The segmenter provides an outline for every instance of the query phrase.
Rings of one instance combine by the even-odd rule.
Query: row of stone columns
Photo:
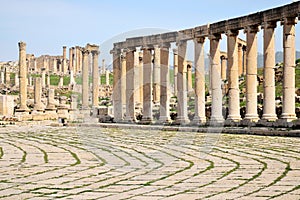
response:
[[[246,74],[246,110],[245,121],[258,121],[257,100],[257,34],[259,30],[259,25],[253,25],[245,28],[246,38],[246,44],[242,44],[238,38],[239,30],[229,30],[226,32],[227,40],[227,67],[228,75],[224,75],[224,68],[225,64],[220,62],[220,46],[221,34],[214,34],[209,36],[210,44],[211,71],[210,72],[212,101],[211,108],[211,122],[220,123],[224,121],[222,110],[222,102],[223,98],[221,86],[224,79],[228,79],[228,92],[229,96],[228,109],[228,116],[227,120],[231,122],[238,122],[241,120],[240,109],[239,75]],[[159,45],[142,47],[143,55],[143,86],[143,116],[142,121],[147,122],[152,122],[152,103],[160,102],[160,116],[159,121],[166,122],[170,121],[169,114],[169,95],[168,91],[169,77],[169,62],[168,58],[170,44],[163,44]],[[139,73],[135,74],[135,48],[126,50],[126,57],[120,57],[120,50],[116,49],[113,52],[114,64],[114,95],[113,102],[116,122],[124,120],[123,114],[122,104],[126,104],[126,121],[135,121],[135,102],[137,102],[135,79],[139,79]],[[296,18],[286,18],[283,22],[283,36],[284,57],[283,108],[282,119],[288,121],[295,120],[295,30]],[[277,120],[275,100],[275,76],[274,72],[275,62],[275,46],[274,31],[276,27],[276,21],[264,22],[262,27],[264,32],[264,103],[262,120],[271,121]],[[174,56],[175,89],[173,94],[177,95],[178,102],[177,113],[177,123],[184,124],[189,122],[187,104],[187,73],[192,73],[184,66],[187,44],[186,40],[177,41],[178,51],[173,51]],[[204,59],[204,45],[205,37],[194,38],[195,54],[195,115],[193,122],[197,124],[202,124],[206,122],[205,109],[205,82]],[[154,51],[154,60],[152,69],[152,51]],[[125,75],[126,84],[123,81]],[[124,85],[126,85],[126,90],[124,90]]]

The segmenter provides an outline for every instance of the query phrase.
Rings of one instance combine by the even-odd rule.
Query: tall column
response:
[[[19,87],[19,74],[17,73],[15,73],[15,86],[18,87]]]
[[[210,46],[211,66],[211,87],[212,93],[211,118],[211,122],[215,122],[219,123],[223,122],[222,109],[222,97],[221,80],[221,76],[220,55],[220,46],[219,41],[221,38],[221,34],[210,35]]]
[[[264,93],[263,110],[263,114],[262,119],[270,121],[273,121],[277,119],[276,113],[275,96],[275,70],[274,72],[275,64],[275,37],[274,30],[276,27],[276,21],[274,22],[265,22],[264,25],[264,67],[263,71],[264,77]]]
[[[152,58],[151,48],[145,47],[147,48],[143,48],[143,115],[142,119],[143,123],[151,123],[153,119],[152,112],[152,71],[151,62],[152,64],[151,56]]]
[[[47,104],[46,110],[55,110],[56,108],[55,109],[54,99],[55,93],[54,89],[48,89],[48,93]]]
[[[187,89],[188,93],[193,92],[192,81],[192,64],[190,63],[188,63],[186,67],[187,67]]]
[[[135,49],[128,49],[126,53],[126,116],[125,120],[129,122],[134,122],[136,121],[135,116],[135,107],[134,88],[134,82],[135,78],[134,73],[134,57]]]
[[[142,105],[143,101],[143,52],[139,52],[139,65],[138,63],[139,69],[139,100]]]
[[[105,74],[106,67],[105,63],[105,59],[102,59],[102,68],[101,73],[104,74]]]
[[[50,88],[50,74],[48,71],[46,78],[46,87],[49,88]]]
[[[247,66],[246,58],[247,58],[246,54],[247,50],[247,46],[243,46],[243,74],[245,77],[246,73],[246,67],[247,69],[246,65]]]
[[[80,64],[81,63],[80,56],[81,52],[78,46],[75,47],[76,57],[76,69],[74,73],[76,74],[80,72],[78,71],[81,71]]]
[[[226,74],[227,70],[227,59],[223,54],[221,57],[221,77],[223,81],[227,79],[227,72]]]
[[[173,49],[173,54],[174,58],[173,58],[174,74],[174,95],[177,96],[177,82],[178,66],[178,51],[177,49]]]
[[[185,124],[189,123],[188,113],[187,108],[187,83],[186,76],[187,70],[185,66],[184,67],[184,62],[186,54],[187,45],[187,41],[179,41],[178,44],[178,66],[177,85],[177,92],[178,96],[177,97],[178,101],[177,106],[177,117],[176,122],[180,124]]]
[[[122,83],[122,79],[120,57],[120,53],[121,53],[119,49],[115,49],[111,52],[113,55],[113,78],[114,76],[113,83],[113,103],[114,117],[114,121],[116,122],[120,122],[123,120],[123,116],[122,97],[122,84],[126,84],[124,83]]]
[[[156,103],[160,101],[160,49],[157,44],[156,46],[155,44],[154,49],[154,58],[153,75],[153,99],[154,103]]]
[[[283,43],[284,55],[283,78],[283,105],[282,116],[281,118],[286,120],[289,121],[296,119],[295,108],[295,53],[295,25],[297,22],[296,18],[292,17],[293,18],[285,18],[283,24]]]
[[[141,103],[140,100],[140,95],[139,86],[140,78],[139,61],[139,52],[135,51],[134,56],[134,77],[135,75],[134,83],[134,87],[135,103]],[[107,72],[105,73],[107,74]],[[107,75],[105,76],[107,77]]]
[[[206,123],[205,108],[205,68],[204,45],[205,39],[206,38],[203,37],[199,38],[195,38],[194,41],[194,53],[195,73],[195,117],[194,115],[193,123],[197,124],[202,125]]]
[[[109,79],[110,81],[110,71],[107,69],[105,73],[105,82],[106,86],[109,86],[110,85],[109,81],[110,83]]]
[[[239,121],[241,120],[240,111],[239,84],[239,73],[238,46],[237,39],[239,31],[234,30],[231,30],[227,31],[227,50],[228,58],[229,78],[228,82],[229,88],[229,104],[228,106],[229,110],[229,114],[227,119],[231,121]]]
[[[245,28],[247,44],[246,73],[246,112],[245,119],[247,120],[254,121],[258,121],[257,106],[257,33],[259,29],[258,25],[249,27]]]
[[[42,81],[41,79],[42,83],[41,81],[42,87],[43,88],[47,87],[46,86],[46,70],[44,69],[42,69]]]
[[[26,104],[27,98],[27,77],[26,52],[26,43],[22,42],[20,42],[18,43],[19,47],[19,85],[20,85],[19,89],[20,103],[20,108],[17,110],[21,112],[25,112],[29,111],[29,110]]]
[[[57,72],[57,59],[54,58],[53,61],[53,73],[56,74]]]
[[[89,70],[88,72],[89,66],[88,61],[89,51],[87,49],[83,48],[82,52],[83,58],[82,75],[82,109],[85,110],[89,108],[89,100],[88,102],[89,96]]]
[[[126,54],[124,51],[121,56],[121,77],[120,82],[121,80],[121,89],[122,105],[122,109],[125,108],[126,108]]]
[[[169,81],[169,52],[170,44],[163,44],[160,49],[160,65],[160,82],[161,80],[160,87],[160,116],[159,121],[163,123],[169,123],[170,121],[170,113],[169,108],[170,100]]]
[[[94,107],[98,107],[98,105],[99,99],[98,101],[99,95],[99,78],[98,61],[99,51],[92,51],[92,56],[93,66],[92,71],[93,83],[92,88],[93,86],[92,94],[93,92],[92,101],[92,106]]]
[[[240,77],[243,73],[243,45],[240,43],[238,43],[238,74]]]
[[[65,75],[67,72],[67,65],[66,50],[66,46],[63,46],[63,60],[62,67],[62,71]]]
[[[35,79],[34,88],[34,110],[37,111],[42,111],[43,109],[43,108],[41,100],[41,79],[40,77],[36,77]]]
[[[73,70],[73,47],[71,48],[69,48],[69,69],[72,70]]]

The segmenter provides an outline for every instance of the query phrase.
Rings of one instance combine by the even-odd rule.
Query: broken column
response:
[[[34,81],[34,106],[33,110],[38,112],[42,112],[44,109],[44,107],[41,101],[41,93],[42,89],[41,84],[41,79],[40,77],[36,77]]]

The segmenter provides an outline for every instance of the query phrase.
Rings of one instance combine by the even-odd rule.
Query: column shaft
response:
[[[229,78],[228,82],[229,94],[229,102],[228,106],[229,110],[229,114],[227,119],[233,121],[238,121],[241,119],[240,112],[240,101],[239,92],[240,94],[239,87],[239,73],[238,42],[237,44],[238,31],[228,31],[227,34],[227,48],[228,60]]]
[[[211,35],[210,38],[210,46],[211,66],[211,84],[212,96],[211,117],[211,122],[215,122],[220,123],[218,122],[223,122],[222,109],[222,97],[221,80],[221,76],[220,55],[220,47],[219,40],[221,39],[221,35],[219,34],[215,34],[217,35]]]
[[[135,107],[134,88],[134,79],[135,81],[134,72],[134,56],[135,50],[128,50],[126,53],[126,121],[130,122],[134,122],[136,120],[135,117]]]
[[[245,119],[252,121],[256,121],[258,120],[257,107],[257,32],[259,31],[258,26],[253,26],[251,27],[247,27],[246,32],[247,44],[246,73],[246,112]]]
[[[193,121],[196,124],[203,124],[206,122],[205,109],[205,69],[204,44],[205,38],[197,38],[195,39],[194,40],[194,49],[195,75],[195,115]]]
[[[99,95],[99,78],[98,61],[99,51],[92,51],[93,68],[93,72],[92,70],[93,76],[93,93],[92,106],[94,107],[98,107],[98,105],[99,99],[98,101]]]
[[[173,54],[174,58],[173,58],[174,74],[174,95],[177,96],[177,82],[178,66],[178,53],[177,49],[173,49]]]
[[[19,86],[20,84],[19,90],[20,102],[20,106],[19,110],[22,111],[29,111],[29,110],[26,103],[27,99],[27,74],[26,55],[26,43],[22,42],[19,42],[19,79],[20,81]]]
[[[274,72],[275,64],[275,38],[274,29],[276,26],[276,22],[265,22],[264,25],[264,79],[264,93],[263,110],[263,114],[262,119],[269,120],[267,121],[272,121],[277,119],[276,113],[275,96],[275,70]]]
[[[160,58],[160,49],[157,45],[155,46],[154,47],[154,58],[153,75],[153,99],[154,103],[156,103],[160,101]]]
[[[143,51],[143,116],[142,121],[146,123],[151,123],[153,119],[152,112],[152,76],[151,57],[152,57],[150,48],[144,48]]]
[[[160,52],[160,78],[161,83],[160,84],[160,116],[159,121],[163,123],[166,123],[170,122],[170,113],[169,109],[170,101],[169,103],[170,98],[169,83],[169,49],[170,45],[169,44],[165,44],[167,45],[161,47]]]
[[[119,122],[123,120],[123,116],[122,97],[122,84],[126,85],[124,84],[126,83],[122,83],[121,65],[120,55],[120,51],[116,49],[114,49],[112,53],[113,53],[113,78],[114,76],[113,83],[113,102],[114,116],[114,120],[115,122]]]
[[[283,41],[284,55],[283,78],[283,102],[282,119],[286,119],[287,121],[291,121],[295,119],[296,119],[295,108],[295,53],[295,24],[297,23],[296,18],[286,18],[285,20],[284,18],[283,33]]]
[[[242,44],[238,44],[238,74],[240,77],[243,73],[243,46]]]
[[[82,76],[82,109],[84,110],[89,108],[89,74],[88,67],[89,69],[88,60],[89,51],[85,49],[82,50],[83,58]]]
[[[187,45],[187,41],[179,41],[178,46],[178,65],[177,84],[177,97],[178,101],[177,106],[177,117],[176,122],[180,124],[184,124],[189,123],[188,113],[187,106],[187,75],[186,77],[187,70],[185,65],[184,67],[184,62],[186,54]]]

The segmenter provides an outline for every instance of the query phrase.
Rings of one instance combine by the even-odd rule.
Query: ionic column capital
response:
[[[100,53],[100,51],[93,50],[91,51],[92,55],[93,56],[98,56]]]
[[[293,25],[297,24],[298,20],[297,17],[288,17],[284,18],[281,22],[281,25]]]
[[[18,43],[20,50],[26,50],[26,43],[21,41],[21,42]]]
[[[267,22],[263,22],[263,26],[260,28],[265,29],[272,29],[276,28],[277,24],[277,22],[275,21],[265,21]]]
[[[84,48],[82,49],[82,53],[85,57],[85,54],[87,56],[90,52],[90,51]]]
[[[213,34],[209,35],[209,40],[218,40],[222,39],[222,38],[221,34],[217,33],[218,34]]]

